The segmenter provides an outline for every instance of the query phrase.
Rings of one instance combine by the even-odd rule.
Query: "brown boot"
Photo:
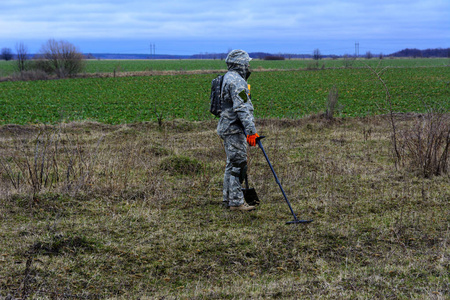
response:
[[[246,203],[243,204],[239,206],[230,206],[230,210],[233,211],[251,211],[255,209],[257,207],[253,206],[250,206]]]

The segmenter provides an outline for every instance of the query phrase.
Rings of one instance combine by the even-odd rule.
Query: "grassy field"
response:
[[[216,60],[87,60],[85,73],[98,73],[129,72],[152,71],[181,71],[204,70],[224,70],[226,67],[224,60]],[[381,60],[381,66],[398,67],[436,67],[449,66],[450,62],[450,58],[431,58],[403,59],[386,59]],[[316,62],[309,59],[301,59],[278,61],[267,61],[255,59],[251,64],[252,68],[257,69],[287,70],[298,69],[304,69],[314,67],[312,64]],[[375,67],[380,63],[380,59],[360,59],[356,60],[350,59],[338,59],[334,60],[328,59],[318,61],[318,68],[333,68],[358,67],[363,67],[367,64]],[[16,65],[16,61],[0,61],[0,78],[8,76],[14,72]]]
[[[61,80],[1,82],[0,87],[0,124],[23,124],[52,123],[89,120],[110,124],[130,123],[154,120],[161,118],[168,120],[178,119],[195,120],[211,120],[212,116],[209,112],[209,100],[210,84],[215,74],[181,74],[177,75],[69,79]],[[345,117],[386,114],[386,96],[382,84],[366,67],[365,69],[339,69],[254,72],[249,81],[252,86],[252,95],[256,116],[260,118],[285,118],[296,119],[325,110],[329,91],[335,85],[339,90],[339,102],[336,114]],[[381,74],[392,95],[393,110],[397,112],[423,112],[428,107],[438,107],[450,111],[450,67],[429,67],[427,68],[388,68]]]
[[[166,121],[159,126],[155,122],[120,125],[108,125],[97,123],[68,123],[51,126],[0,126],[0,153],[2,173],[0,180],[0,297],[10,295],[24,299],[63,299],[71,298],[94,299],[241,299],[245,298],[404,299],[447,299],[450,292],[450,216],[448,212],[450,188],[448,175],[423,179],[406,165],[396,170],[393,163],[388,121],[381,117],[351,118],[330,122],[310,117],[294,121],[258,119],[258,133],[268,136],[263,143],[295,211],[300,218],[314,218],[310,225],[284,225],[293,218],[259,149],[253,147],[249,152],[250,185],[255,187],[263,203],[256,212],[234,213],[221,208],[221,187],[225,156],[220,140],[215,133],[216,121]],[[398,129],[410,128],[418,118],[398,120]]]
[[[221,141],[215,132],[217,121],[209,112],[209,88],[214,74],[201,74],[203,70],[221,70],[224,61],[197,62],[195,74],[185,74],[190,64],[167,66],[159,71],[171,70],[173,75],[83,78],[61,80],[0,82],[0,299],[9,296],[22,299],[305,299],[449,299],[450,291],[450,174],[422,177],[421,165],[408,159],[405,143],[399,143],[404,160],[394,161],[391,127],[383,85],[368,68],[326,68],[337,61],[329,60],[324,69],[306,70],[307,65],[294,66],[298,61],[270,62],[260,67],[254,62],[255,71],[250,78],[258,133],[267,136],[263,144],[298,218],[315,220],[307,225],[285,225],[293,219],[260,149],[249,149],[249,179],[262,201],[261,207],[250,213],[235,213],[220,207],[225,155]],[[447,60],[386,60],[390,67],[378,66],[378,59],[370,61],[388,86],[395,114],[397,139],[401,140],[424,129],[427,114],[412,114],[437,107],[447,113],[444,125],[448,128],[450,105],[450,71]],[[152,61],[107,61],[95,61],[91,72],[111,72],[111,65],[118,72],[141,72],[144,63],[157,63]],[[334,85],[339,91],[336,118],[330,121],[323,118],[329,91]],[[147,71],[152,72],[158,67],[151,65]]]
[[[88,61],[87,68],[87,73],[98,73],[118,71],[128,72],[145,71],[166,71],[173,70],[177,71],[200,70],[221,70],[226,69],[226,63],[222,60],[168,60],[154,61],[150,60],[142,61],[133,60],[127,61],[114,60],[116,61]],[[254,60],[250,63],[253,69],[291,70],[292,69],[303,69],[311,67],[312,60],[294,60],[274,61]],[[449,66],[450,59],[440,58],[435,59],[388,59],[382,60],[382,65],[394,67],[412,67]],[[365,60],[345,60],[341,59],[335,60],[319,60],[319,67],[332,68],[340,68],[351,65],[353,67],[363,67],[367,64],[374,66],[378,65],[379,59]]]

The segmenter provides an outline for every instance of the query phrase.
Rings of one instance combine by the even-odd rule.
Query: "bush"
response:
[[[84,62],[82,53],[77,50],[75,46],[68,42],[64,41],[57,41],[52,39],[43,45],[37,58],[35,65],[36,68],[50,74],[55,74],[58,78],[62,78],[82,72],[84,69]]]
[[[1,51],[0,58],[4,60],[8,61],[13,59],[13,54],[10,48],[2,48]]]
[[[337,103],[338,103],[338,90],[336,86],[334,85],[330,91],[328,97],[326,115],[325,113],[326,118],[330,120],[333,119],[333,118]]]
[[[319,49],[315,49],[313,55],[313,59],[316,60],[320,60],[322,57],[321,53]]]
[[[414,125],[400,132],[399,137],[399,147],[401,150],[402,157],[412,170],[420,173],[427,178],[434,175],[436,176],[448,173],[449,168],[450,136],[450,115],[433,111],[429,111],[426,115],[420,115]]]
[[[315,70],[319,69],[319,62],[316,60],[312,60],[314,61],[308,61],[307,66],[306,65],[307,70]]]
[[[20,72],[27,70],[28,70],[29,65],[28,60],[28,50],[26,46],[22,43],[18,43],[16,46],[17,56],[17,70]]]

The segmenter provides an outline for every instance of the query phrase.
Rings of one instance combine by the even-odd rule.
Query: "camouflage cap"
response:
[[[250,58],[247,52],[243,50],[237,49],[239,50],[232,50],[228,55],[225,61],[228,64],[233,64],[248,65],[252,58]]]

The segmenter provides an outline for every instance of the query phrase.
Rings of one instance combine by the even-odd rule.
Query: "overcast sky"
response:
[[[322,54],[355,54],[355,42],[359,42],[360,55],[367,52],[389,54],[405,48],[450,48],[450,0],[375,0],[371,1],[351,0],[230,0],[224,1],[200,0],[2,0],[0,10],[0,48],[9,47],[15,52],[16,44],[22,41],[27,47],[29,53],[34,53],[50,38],[71,42],[85,53],[150,53],[153,44],[156,54],[189,54],[226,52],[231,49],[240,48],[252,52],[311,54],[318,48]]]

